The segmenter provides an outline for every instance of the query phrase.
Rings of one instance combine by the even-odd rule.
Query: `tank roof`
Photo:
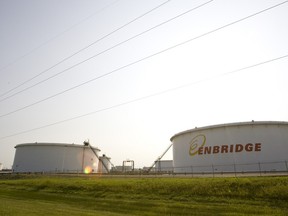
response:
[[[209,129],[219,128],[224,127],[243,126],[250,125],[288,125],[288,122],[282,121],[252,121],[248,122],[240,122],[232,123],[220,124],[208,126],[200,127],[196,127],[193,129],[186,130],[178,133],[174,135],[170,138],[170,141],[173,141],[174,138],[180,135],[187,133],[199,131]]]
[[[22,147],[27,146],[51,146],[55,147],[58,146],[65,147],[82,148],[89,148],[89,146],[86,146],[82,144],[77,144],[71,143],[73,144],[61,143],[46,143],[42,142],[40,143],[37,142],[33,143],[25,143],[16,145],[14,148]],[[100,151],[100,149],[96,147],[90,146],[95,150]]]

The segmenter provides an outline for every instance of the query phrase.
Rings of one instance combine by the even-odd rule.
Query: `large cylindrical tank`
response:
[[[68,144],[56,143],[28,143],[24,144],[20,144],[15,146],[16,149],[13,166],[13,172],[45,172],[78,173],[82,172],[89,173],[97,172],[98,168],[98,157],[94,154],[100,151],[98,148],[92,147],[88,145]],[[93,153],[92,148],[94,151]]]
[[[173,136],[171,140],[173,143],[173,158],[174,172],[179,173],[202,172],[226,172],[283,171],[288,171],[287,160],[288,162],[288,122],[253,122],[233,123],[197,128],[181,132]]]

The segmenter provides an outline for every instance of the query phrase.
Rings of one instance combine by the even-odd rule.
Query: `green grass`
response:
[[[112,215],[288,215],[288,177],[260,177],[238,178],[143,178],[98,177],[94,176],[74,177],[21,175],[5,176],[0,181],[0,215],[67,215],[71,216],[76,215]]]

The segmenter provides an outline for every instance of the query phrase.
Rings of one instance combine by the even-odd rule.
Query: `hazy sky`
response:
[[[197,127],[224,123],[250,121],[288,121],[288,55],[288,2],[282,0],[170,0],[116,0],[48,0],[0,0],[0,161],[7,169],[12,167],[15,151],[14,146],[21,143],[38,142],[81,143],[88,138],[92,145],[100,148],[101,152],[111,157],[114,164],[119,165],[126,159],[134,160],[136,167],[149,166],[170,145],[170,137],[181,131]],[[283,2],[285,3],[266,11],[262,11]],[[165,159],[173,159],[170,151]],[[186,12],[184,15],[171,19]]]

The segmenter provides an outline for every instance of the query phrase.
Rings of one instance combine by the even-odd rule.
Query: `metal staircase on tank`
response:
[[[84,145],[87,146],[89,146],[92,151],[96,157],[102,164],[107,172],[108,173],[110,172],[108,168],[102,159],[102,157],[101,159],[90,144],[89,141],[84,141]],[[114,166],[112,162],[111,163],[110,159],[107,159],[113,168],[114,168]]]

